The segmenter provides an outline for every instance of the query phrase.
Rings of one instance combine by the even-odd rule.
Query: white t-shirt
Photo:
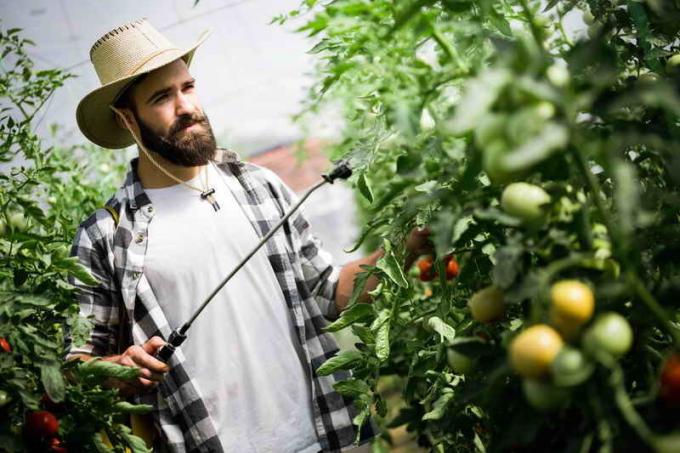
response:
[[[315,430],[307,365],[279,284],[263,247],[251,259],[217,295],[193,324],[183,345],[187,371],[196,381],[216,426],[225,451],[254,452],[316,452],[320,450]],[[159,189],[145,189],[154,207],[155,214],[148,228],[148,243],[144,271],[172,329],[180,327],[212,291],[260,239],[214,165],[209,164],[209,186],[215,188],[215,197],[222,209],[215,211],[209,202],[200,198],[200,193],[181,184]],[[187,182],[196,187],[203,187],[204,173]]]

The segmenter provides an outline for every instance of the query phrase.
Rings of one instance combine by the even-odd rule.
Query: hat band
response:
[[[141,62],[128,72],[127,76],[133,75],[142,67],[151,60],[161,54],[169,51],[178,50],[182,50],[178,48],[173,47],[171,48],[167,48],[154,52],[141,61]]]

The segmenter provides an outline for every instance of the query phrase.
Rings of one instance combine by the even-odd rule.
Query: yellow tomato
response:
[[[499,319],[503,316],[504,312],[503,292],[499,289],[493,286],[489,286],[475,293],[468,301],[468,306],[471,312],[472,318],[481,323],[488,323]]]
[[[550,313],[553,324],[564,333],[570,336],[581,326],[592,317],[594,310],[595,302],[593,293],[589,286],[577,280],[562,280],[552,285],[550,293],[551,297],[551,306]]]
[[[548,374],[551,364],[563,346],[563,341],[559,334],[550,326],[543,324],[537,324],[526,329],[515,338],[510,345],[509,351],[510,357],[510,362],[514,370],[523,377],[530,378],[539,378]]]

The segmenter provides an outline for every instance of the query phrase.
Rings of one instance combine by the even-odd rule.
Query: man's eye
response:
[[[158,96],[154,102],[155,103],[159,103],[166,99],[167,97],[167,95],[165,94]]]

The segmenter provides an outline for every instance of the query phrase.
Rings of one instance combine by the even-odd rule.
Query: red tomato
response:
[[[459,275],[459,263],[451,256],[445,257],[446,271],[446,276],[447,280],[451,280]]]
[[[420,271],[423,272],[429,271],[432,269],[433,265],[433,257],[431,256],[426,256],[428,257],[421,258],[418,262],[417,264]]]
[[[427,271],[421,271],[419,277],[421,281],[431,281],[435,278],[436,274],[431,270]]]
[[[12,350],[10,343],[3,337],[0,337],[0,349],[1,349],[5,352],[10,353]]]
[[[675,353],[667,358],[662,369],[660,377],[660,389],[659,393],[662,400],[671,407],[680,407],[680,354]]]
[[[433,256],[427,256],[419,260],[417,264],[420,271],[419,277],[421,281],[430,281],[434,279],[436,275],[433,269]]]
[[[32,437],[49,438],[56,436],[59,428],[59,422],[55,415],[48,411],[38,411],[34,412],[30,412],[26,417],[25,426],[28,435]]]

